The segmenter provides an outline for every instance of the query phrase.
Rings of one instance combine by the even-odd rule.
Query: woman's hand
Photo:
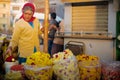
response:
[[[12,55],[12,47],[11,46],[9,47],[8,48],[4,54],[3,53],[3,58],[6,59],[7,57]]]

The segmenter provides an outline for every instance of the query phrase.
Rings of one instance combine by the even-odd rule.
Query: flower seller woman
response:
[[[11,41],[10,42],[9,46],[5,54],[6,55],[7,53],[11,53],[13,49],[16,47],[18,47],[18,52],[20,53],[19,56],[18,60],[20,64],[24,62],[26,62],[26,58],[31,55],[31,54],[35,52],[40,51],[39,37],[39,33],[41,33],[40,28],[40,24],[39,20],[35,17],[33,17],[35,10],[35,8],[33,4],[31,3],[27,3],[23,6],[22,11],[22,15],[19,20],[15,23],[15,25]],[[11,55],[13,54],[9,54]]]

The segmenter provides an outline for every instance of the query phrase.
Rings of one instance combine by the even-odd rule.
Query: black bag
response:
[[[49,39],[50,38],[54,38],[56,31],[54,28],[53,30],[51,30],[48,34]]]
[[[85,54],[85,44],[82,42],[73,41],[69,41],[65,46],[65,49],[70,49],[73,53],[75,56],[79,54]]]

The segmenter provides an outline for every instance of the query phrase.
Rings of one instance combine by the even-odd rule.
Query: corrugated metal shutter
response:
[[[73,4],[72,7],[72,31],[78,31],[93,32],[97,32],[95,31],[100,32],[108,32],[108,4],[107,4],[103,2],[99,3],[100,4],[96,3],[88,3],[90,4],[86,3],[81,3],[80,5],[80,2],[78,6],[78,4]]]

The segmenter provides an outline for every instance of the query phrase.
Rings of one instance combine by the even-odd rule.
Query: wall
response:
[[[67,3],[69,4],[65,4],[65,6],[64,19],[65,27],[64,28],[65,32],[71,32],[72,27],[71,22],[72,24],[72,15],[71,17],[72,13],[72,8],[71,4]],[[69,15],[68,16],[68,14],[69,14]]]
[[[108,32],[112,32],[112,33],[115,38],[116,32],[116,11],[114,7],[115,6],[111,0],[109,4],[108,17]]]
[[[111,61],[111,60],[115,60],[116,58],[116,52],[115,47],[116,43],[115,45],[115,40],[111,39],[112,40],[107,40],[91,39],[79,39],[65,38],[64,41],[64,45],[68,43],[70,41],[80,41],[85,43],[86,47],[86,54],[91,54],[99,56],[102,60]],[[108,32],[112,33],[112,36],[115,37],[116,35],[116,12],[114,8],[115,5],[113,5],[113,1],[112,0],[109,2],[108,9]],[[65,3],[65,7],[64,20],[65,25],[64,29],[65,27],[65,32],[71,32],[72,27],[71,23],[72,25],[72,18],[71,14],[72,16],[72,11],[71,7],[72,9],[71,3]],[[90,45],[92,45],[92,48],[90,48]]]
[[[116,57],[114,56],[116,56],[114,51],[115,51],[113,47],[115,44],[113,40],[111,39],[112,40],[107,40],[93,39],[79,39],[65,38],[64,41],[65,46],[69,41],[76,41],[85,43],[85,54],[94,55],[98,56],[101,60],[110,61],[115,60]]]
[[[115,29],[116,31],[116,12],[114,8],[113,2],[111,1],[110,0],[108,7],[109,7],[108,10],[108,32],[112,33],[113,35],[114,38],[116,34],[116,33]],[[72,9],[70,8],[72,8],[71,3],[65,3],[65,9],[64,16],[65,30],[67,32],[71,32],[72,26],[72,15],[71,17],[72,13]],[[69,15],[68,16],[68,14],[69,14]]]

